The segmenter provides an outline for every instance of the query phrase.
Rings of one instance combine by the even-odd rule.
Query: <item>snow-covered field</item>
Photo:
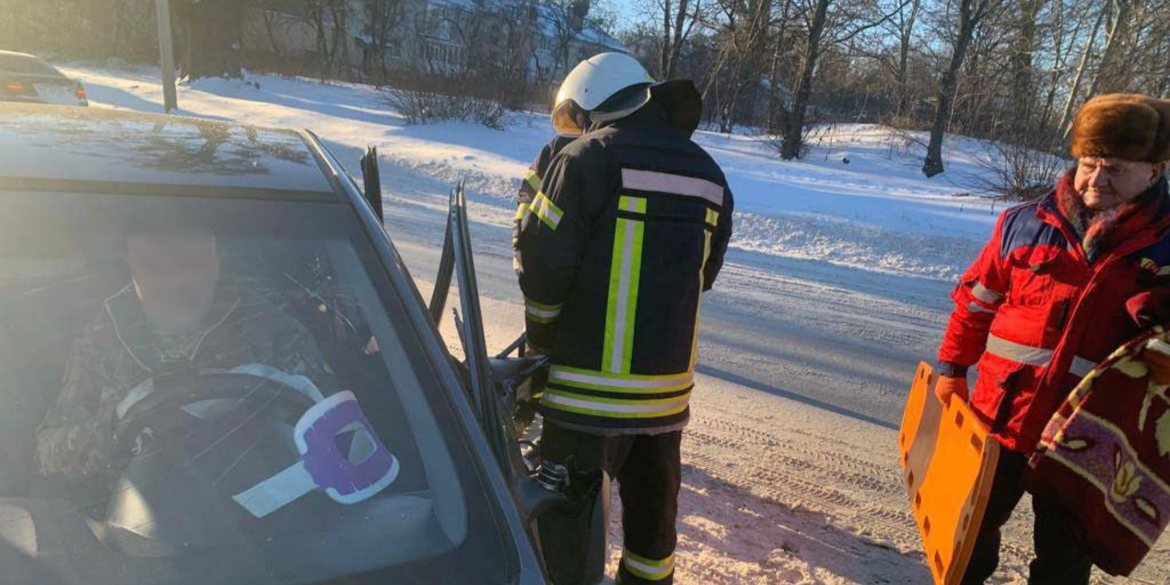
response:
[[[781,162],[765,140],[700,132],[696,139],[723,165],[737,199],[736,232],[725,270],[704,307],[701,363],[692,424],[685,436],[677,583],[684,584],[930,584],[904,494],[896,458],[895,432],[907,386],[918,360],[931,360],[944,326],[951,283],[976,254],[1002,206],[972,194],[985,150],[977,141],[951,140],[948,173],[929,181],[921,176],[922,136],[905,136],[877,126],[849,125],[826,130],[802,162]],[[522,328],[522,306],[510,264],[511,200],[530,159],[552,135],[544,115],[514,115],[504,132],[462,123],[407,127],[371,87],[251,75],[247,81],[207,80],[179,88],[180,113],[271,126],[310,128],[353,170],[367,143],[378,146],[381,156],[388,231],[424,289],[437,264],[448,189],[459,178],[466,179],[471,196],[478,274],[488,320],[489,345],[500,348]],[[161,112],[157,70],[66,66],[64,71],[85,81],[93,106]],[[1030,535],[1025,505],[1011,525],[998,584],[1025,584]],[[1099,583],[1170,583],[1170,551],[1164,542],[1133,581],[1095,576]],[[614,524],[612,558],[620,551],[620,532]]]

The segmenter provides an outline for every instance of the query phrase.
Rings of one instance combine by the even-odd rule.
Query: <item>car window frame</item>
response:
[[[347,200],[374,252],[378,257],[380,266],[417,339],[421,341],[421,350],[461,425],[457,432],[462,433],[480,469],[478,475],[486,480],[496,504],[493,508],[501,529],[512,536],[508,561],[519,585],[545,583],[543,567],[538,555],[531,527],[524,522],[518,506],[489,446],[489,439],[479,423],[460,377],[427,306],[404,261],[363,195],[333,153],[311,132],[303,131],[302,135],[340,197]]]
[[[5,55],[0,57],[0,73],[11,75],[26,76],[49,77],[57,77],[65,79],[69,79],[64,73],[44,60],[34,56],[18,55]],[[3,57],[9,57],[8,63],[32,63],[43,68],[48,71],[19,71],[7,69]]]

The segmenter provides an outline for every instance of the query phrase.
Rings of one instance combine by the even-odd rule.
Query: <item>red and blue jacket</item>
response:
[[[1150,325],[1170,318],[1170,199],[1165,178],[1152,187],[1157,213],[1139,225],[1122,224],[1112,246],[1090,263],[1077,236],[1058,210],[1055,191],[1040,199],[1008,209],[999,218],[992,237],[951,295],[956,303],[939,354],[941,374],[964,376],[968,366],[977,365],[979,374],[970,398],[973,409],[1007,449],[1028,454],[1034,451],[1045,425],[1085,374],[1125,342]]]

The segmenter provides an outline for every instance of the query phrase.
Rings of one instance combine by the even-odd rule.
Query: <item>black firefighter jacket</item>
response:
[[[731,234],[732,196],[720,167],[689,136],[669,125],[664,110],[653,100],[638,112],[592,131],[565,146],[554,141],[546,150],[559,150],[526,203],[522,192],[515,249],[520,285],[525,297],[527,331],[531,345],[548,349],[553,364],[540,408],[546,419],[571,428],[603,434],[651,434],[683,429],[689,417],[689,401],[697,358],[699,312],[702,293],[710,289],[720,269]],[[542,175],[539,157],[533,173]]]

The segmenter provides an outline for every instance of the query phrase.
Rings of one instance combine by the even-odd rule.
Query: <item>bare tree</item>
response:
[[[1091,32],[1085,41],[1085,45],[1074,77],[1070,85],[1061,117],[1058,126],[1062,128],[1068,128],[1072,113],[1077,100],[1081,84],[1087,69],[1088,64],[1092,54],[1092,50],[1102,24],[1105,18],[1107,11],[1106,7],[1102,7],[1098,12],[1096,20]]]
[[[892,10],[883,12],[878,3],[852,3],[847,6],[840,6],[831,16],[829,10],[834,0],[815,0],[808,23],[808,37],[800,63],[795,87],[793,91],[793,104],[791,113],[786,117],[782,137],[781,156],[786,160],[798,158],[801,154],[803,144],[802,140],[807,110],[818,60],[825,47],[847,43],[863,33],[885,23],[912,1],[903,0]],[[849,22],[852,26],[836,26],[828,39],[824,38],[829,21]]]
[[[794,0],[782,0],[778,21],[774,25],[775,31],[772,43],[772,53],[768,78],[768,109],[767,128],[770,133],[778,129],[781,111],[786,113],[788,105],[783,102],[783,92],[784,86],[781,80],[781,69],[785,58],[790,49],[786,41],[792,15]]]
[[[348,65],[349,39],[350,35],[348,30],[350,3],[346,0],[304,0],[305,13],[314,30],[315,36],[315,45],[320,67],[320,76],[322,80],[337,77],[348,78],[349,69]]]
[[[675,76],[681,51],[702,15],[703,0],[657,0],[662,14],[661,44],[658,72],[659,79],[670,79]]]
[[[908,87],[909,69],[909,59],[913,38],[915,25],[921,6],[921,0],[912,0],[909,5],[900,7],[896,20],[899,45],[898,59],[895,75],[898,84],[897,111],[899,118],[907,117],[910,108]]]
[[[958,26],[953,39],[950,64],[944,72],[936,100],[936,109],[929,142],[922,172],[929,178],[942,173],[945,169],[942,157],[943,140],[957,85],[959,74],[976,29],[984,19],[1002,8],[1004,0],[955,0],[958,4]]]
[[[365,60],[366,74],[373,77],[377,85],[384,83],[389,74],[387,57],[397,54],[400,49],[401,37],[404,33],[403,24],[406,18],[406,0],[364,0],[362,5],[369,55]]]
[[[1051,65],[1047,72],[1047,82],[1038,122],[1039,129],[1047,129],[1052,126],[1055,104],[1058,93],[1062,88],[1062,83],[1067,74],[1074,47],[1091,16],[1090,11],[1079,11],[1066,0],[1057,0],[1051,4],[1051,8],[1047,16],[1048,23],[1042,29],[1041,38],[1049,38],[1052,42],[1047,52],[1051,54]],[[1040,51],[1045,52],[1044,43],[1041,43]],[[1046,142],[1052,142],[1049,137]]]
[[[1114,89],[1119,80],[1117,75],[1113,75],[1111,68],[1119,61],[1124,38],[1128,35],[1133,5],[1132,0],[1110,0],[1110,8],[1109,17],[1112,21],[1107,33],[1104,51],[1088,91],[1088,96],[1096,95],[1103,86],[1110,90]]]
[[[181,72],[190,80],[208,77],[242,77],[242,68],[240,52],[244,3],[234,0],[182,0],[173,5],[175,19],[177,23],[182,50],[178,52]]]
[[[771,14],[772,0],[735,0],[722,3],[728,18],[728,24],[725,30],[728,41],[728,55],[735,58],[735,66],[731,75],[728,94],[720,108],[720,130],[728,134],[734,125],[736,113],[746,85],[751,82],[748,74],[760,60]]]
[[[1035,102],[1034,55],[1037,30],[1037,16],[1048,0],[1015,0],[1015,30],[1011,48],[1010,68],[1012,75],[1011,85],[1012,105],[1011,131],[1013,135],[1021,138],[1031,136]]]
[[[587,18],[591,8],[590,0],[541,0],[539,7],[540,13],[539,18],[545,30],[551,33],[550,37],[553,42],[553,62],[549,77],[549,82],[567,73],[572,65],[574,44],[588,23]]]

